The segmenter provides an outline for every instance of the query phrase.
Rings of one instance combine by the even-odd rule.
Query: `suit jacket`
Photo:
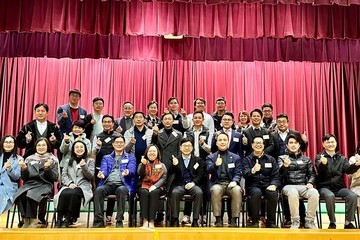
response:
[[[269,155],[273,155],[274,147],[274,143],[273,138],[269,130],[264,128],[260,128],[259,136],[260,135],[263,137],[264,141],[264,153],[268,154]],[[243,148],[245,152],[245,156],[247,156],[251,154],[253,150],[252,149],[252,142],[254,138],[257,134],[256,135],[255,131],[251,125],[250,127],[249,127],[242,132],[244,138],[245,136],[248,140],[246,145],[243,144]]]
[[[153,135],[152,143],[157,145],[160,151],[161,155],[161,162],[165,164],[166,168],[168,169],[172,163],[172,155],[176,156],[175,157],[180,155],[180,148],[179,150],[181,139],[182,141],[182,133],[174,129],[173,129],[172,133],[168,136],[164,129],[161,129],[158,134],[159,135]]]
[[[37,139],[36,134],[37,131],[36,120],[32,120],[32,121],[23,126],[16,138],[17,143],[20,148],[25,148],[25,153],[23,157],[26,158],[31,155],[35,153],[35,149],[34,146]],[[50,136],[51,138],[51,133],[55,133],[54,134],[56,138],[56,141],[51,143],[53,149],[57,149],[60,147],[62,139],[62,134],[61,134],[59,129],[54,123],[47,121],[47,133],[46,137],[49,141]],[[33,132],[31,134],[32,136],[32,140],[28,143],[27,144],[25,135],[29,132]]]
[[[230,181],[235,181],[239,186],[242,175],[241,168],[242,170],[242,162],[240,158],[240,156],[229,151],[227,151],[226,156],[226,163],[225,167]],[[206,159],[206,169],[208,174],[210,174],[210,189],[212,185],[216,184],[220,175],[221,171],[221,166],[217,166],[215,165],[215,161],[216,161],[219,153],[215,151],[215,153],[209,155]]]
[[[191,155],[190,160],[188,167],[193,182],[198,186],[202,184],[202,180],[204,176],[204,163],[202,159],[193,155]],[[170,175],[174,174],[174,179],[172,183],[170,183],[171,189],[177,186],[181,186],[185,185],[184,181],[183,180],[183,176],[185,168],[184,160],[181,155],[178,159],[179,163],[176,165],[171,164],[169,168],[168,173]]]
[[[67,134],[71,132],[72,128],[72,125],[74,121],[72,118],[72,116],[70,108],[71,108],[69,104],[67,104],[60,106],[57,110],[57,118],[58,124],[60,128],[60,131],[62,134],[67,133]],[[81,107],[80,106],[78,107],[79,111],[79,121],[80,119],[84,120],[87,114],[87,111]],[[62,112],[65,111],[67,112],[68,118],[64,119],[63,117],[62,119]]]
[[[273,138],[274,144],[274,153],[273,155],[276,160],[280,155],[284,155],[286,153],[281,153],[280,154],[279,149],[280,151],[279,146],[281,139],[279,134],[278,131],[275,131],[271,133],[271,134]],[[300,148],[302,152],[304,152],[306,151],[308,146],[308,142],[305,142],[302,140],[300,132],[299,132],[295,130],[289,129],[288,135],[291,134],[295,135],[296,136],[300,139],[301,139],[299,143],[300,143]]]
[[[232,129],[231,130],[231,137],[230,141],[229,148],[228,150],[233,153],[238,155],[242,158],[243,158],[242,139],[242,134]],[[212,140],[211,150],[213,153],[219,150],[217,146],[216,143],[217,134],[215,133]],[[220,130],[220,133],[224,133],[224,129]]]

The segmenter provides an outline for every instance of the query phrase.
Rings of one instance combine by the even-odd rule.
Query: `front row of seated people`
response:
[[[275,220],[276,208],[280,190],[289,203],[292,223],[291,228],[299,228],[299,196],[308,200],[305,228],[316,228],[314,220],[320,197],[325,201],[330,223],[329,228],[336,228],[335,209],[335,197],[345,197],[345,228],[355,228],[353,224],[358,197],[355,192],[346,188],[343,178],[345,174],[353,174],[351,187],[359,193],[360,160],[358,147],[357,154],[348,161],[336,151],[337,144],[336,137],[330,134],[324,136],[322,140],[324,151],[316,157],[317,176],[310,159],[301,153],[298,136],[290,134],[286,140],[287,154],[279,157],[278,161],[264,153],[264,139],[257,135],[252,141],[253,152],[243,159],[228,151],[229,141],[227,133],[222,133],[217,136],[217,144],[218,151],[209,155],[204,163],[201,158],[192,156],[193,144],[188,138],[182,139],[180,146],[181,156],[173,156],[169,171],[161,161],[159,149],[154,145],[149,145],[138,167],[133,154],[124,152],[125,140],[122,135],[113,139],[114,152],[104,156],[97,176],[101,180],[93,195],[91,184],[94,178],[94,159],[88,157],[86,144],[80,140],[75,141],[69,159],[65,161],[61,176],[62,189],[53,197],[57,211],[56,227],[67,227],[79,217],[81,205],[85,205],[94,197],[94,227],[104,227],[104,200],[107,195],[115,194],[117,199],[116,227],[123,227],[125,203],[129,195],[137,192],[140,203],[140,215],[143,220],[143,226],[153,228],[156,213],[160,208],[160,197],[166,194],[166,186],[170,186],[169,198],[172,218],[171,222],[172,226],[178,226],[179,202],[183,194],[189,194],[194,198],[193,207],[193,226],[197,227],[203,197],[202,182],[204,172],[209,175],[210,200],[215,218],[215,226],[219,227],[223,225],[221,213],[221,197],[225,194],[231,197],[231,226],[236,228],[244,190],[248,198],[248,209],[252,222],[248,227],[259,227],[258,223],[262,198],[266,199],[267,227],[277,227]],[[23,228],[37,227],[37,218],[39,204],[43,199],[52,196],[55,182],[59,180],[59,161],[51,152],[51,143],[45,138],[39,138],[35,143],[35,152],[24,160],[17,154],[16,139],[11,136],[5,136],[0,143],[0,154],[1,174],[0,189],[2,193],[0,197],[0,211],[5,212],[16,202],[24,222]],[[245,180],[245,189],[239,187],[242,176]],[[168,185],[169,173],[177,177],[172,179],[172,184]],[[23,182],[20,188],[17,184],[20,178]]]

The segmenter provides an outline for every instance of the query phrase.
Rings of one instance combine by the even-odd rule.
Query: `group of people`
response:
[[[216,112],[209,114],[205,112],[206,102],[203,98],[194,99],[194,113],[189,114],[183,109],[179,109],[179,100],[172,96],[168,101],[168,107],[159,118],[157,102],[151,101],[147,106],[148,114],[135,110],[132,102],[126,102],[122,105],[124,116],[117,119],[108,114],[103,114],[104,100],[99,97],[93,99],[93,111],[90,115],[78,104],[82,93],[75,88],[69,91],[69,103],[57,108],[57,125],[47,120],[49,108],[44,102],[34,105],[35,119],[24,125],[16,137],[7,135],[2,138],[0,144],[0,192],[0,213],[5,212],[17,203],[22,219],[21,228],[34,228],[45,221],[47,198],[53,197],[57,215],[56,227],[70,227],[79,217],[80,209],[93,200],[94,204],[94,218],[93,227],[104,227],[112,221],[115,202],[108,198],[106,211],[104,205],[107,196],[116,195],[116,227],[124,227],[124,213],[129,202],[129,226],[133,226],[136,215],[134,206],[135,198],[139,201],[142,226],[151,228],[165,220],[174,228],[190,222],[192,227],[197,227],[206,221],[206,212],[210,203],[215,219],[215,227],[222,227],[224,213],[226,208],[230,227],[238,227],[243,197],[246,196],[249,216],[247,227],[259,227],[259,222],[264,219],[265,227],[276,228],[276,208],[281,195],[285,219],[284,225],[293,228],[316,228],[314,221],[320,198],[325,201],[330,223],[328,228],[336,228],[335,209],[335,197],[343,197],[345,201],[345,228],[352,229],[356,207],[360,207],[360,145],[349,161],[337,151],[337,137],[331,133],[322,137],[323,149],[313,161],[304,154],[308,145],[307,136],[289,128],[289,120],[287,114],[279,114],[274,120],[272,116],[273,108],[272,104],[264,104],[261,109],[239,112],[237,125],[234,115],[226,110],[226,101],[223,97],[216,99]],[[191,195],[192,201],[185,202],[183,219],[179,221],[180,201],[184,195]],[[348,190],[344,177],[351,174],[351,184]],[[23,156],[18,155],[17,146],[26,150]],[[224,194],[230,198],[225,204],[222,200]],[[303,199],[308,199],[307,211],[304,206]],[[165,196],[167,200],[166,206],[160,199]],[[52,154],[57,148],[57,155]]]

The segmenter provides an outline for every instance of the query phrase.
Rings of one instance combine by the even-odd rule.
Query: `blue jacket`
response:
[[[124,170],[127,169],[129,170],[129,175],[125,176],[124,176],[120,174],[121,179],[121,180],[128,189],[131,194],[136,192],[136,188],[135,190],[136,184],[136,160],[134,154],[130,153],[126,153],[124,150],[122,157],[121,164],[120,162],[119,169],[120,173]],[[100,171],[102,171],[105,177],[105,178],[100,180],[98,184],[98,187],[104,185],[107,181],[110,174],[114,167],[115,159],[115,152],[112,152],[112,153],[103,157],[101,163]]]
[[[18,162],[22,157],[18,155],[15,157],[12,155],[9,159],[11,163],[11,170],[9,171],[6,170],[5,166],[3,166],[0,170],[0,190],[1,194],[0,199],[0,215],[4,212],[10,209],[13,205],[14,201],[13,196],[17,190],[18,188],[18,181],[20,178],[20,166]],[[0,158],[0,166],[2,166],[3,164],[3,155],[1,155]]]
[[[226,161],[228,163],[224,166],[226,166],[226,170],[229,177],[230,181],[235,181],[239,185],[240,185],[240,181],[242,177],[242,162],[240,156],[229,151],[227,151],[226,156]],[[220,166],[216,166],[215,163],[217,159],[218,155],[218,151],[214,153],[209,155],[206,159],[206,169],[208,174],[210,174],[210,189],[212,185],[216,184],[220,175],[221,170]]]
[[[57,119],[60,130],[60,131],[63,135],[65,133],[69,134],[71,132],[72,128],[72,124],[74,121],[72,118],[70,107],[69,103],[64,105],[60,106],[57,110]],[[80,119],[84,120],[86,115],[87,115],[87,111],[81,107],[80,106],[78,107],[79,111],[79,121]],[[62,112],[65,111],[66,111],[68,116],[66,119],[62,118]]]

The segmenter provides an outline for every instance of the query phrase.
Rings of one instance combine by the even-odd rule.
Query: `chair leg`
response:
[[[16,209],[17,205],[15,203],[14,207],[12,217],[10,228],[13,228],[14,221],[15,217]],[[19,218],[20,219],[20,215],[18,212]],[[18,221],[20,222],[20,220]]]
[[[90,222],[90,218],[91,208],[91,204],[92,200],[90,200],[88,204],[89,204],[88,208],[87,219],[87,228],[89,228]]]

